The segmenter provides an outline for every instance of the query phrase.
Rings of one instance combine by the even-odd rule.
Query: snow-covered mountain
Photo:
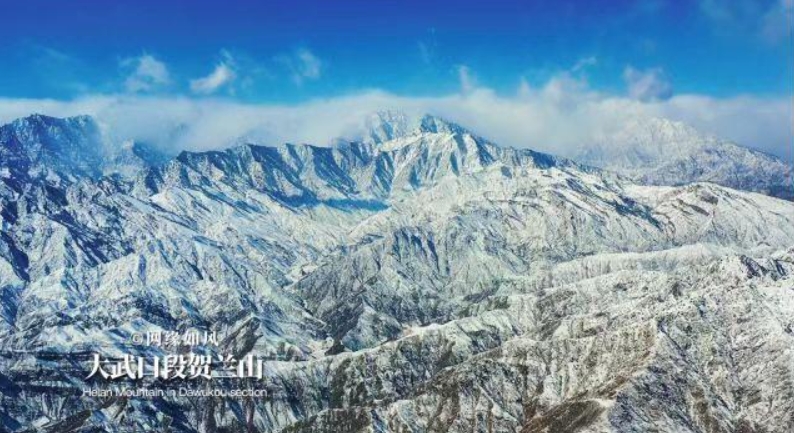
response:
[[[630,121],[619,131],[583,148],[573,157],[578,161],[618,172],[642,183],[656,185],[682,185],[694,182],[710,182],[738,189],[757,192],[794,201],[794,168],[775,156],[741,146],[698,131],[684,123],[657,118]]]
[[[169,159],[167,155],[157,149],[140,142],[130,141],[118,144],[106,137],[101,128],[94,119],[88,116],[81,116],[63,119],[35,114],[0,127],[0,169],[6,173],[6,177],[18,180],[27,179],[44,179],[71,182],[81,177],[98,178],[108,174],[130,175],[148,167],[161,165]]]
[[[25,118],[2,128],[0,270],[0,425],[8,431],[228,431],[339,432],[512,431],[535,432],[596,431],[789,431],[794,428],[793,370],[794,324],[794,203],[704,182],[677,186],[638,185],[621,176],[542,153],[500,147],[458,125],[436,117],[377,116],[365,138],[331,148],[288,144],[272,147],[246,143],[223,151],[184,152],[167,161],[129,145],[113,148],[90,119]],[[133,334],[156,330],[212,330],[220,335],[220,347],[196,347],[204,353],[253,354],[265,361],[265,379],[242,384],[267,391],[262,398],[211,397],[106,398],[82,396],[83,388],[108,384],[85,380],[91,354],[156,356],[169,350],[129,344]],[[147,387],[240,388],[232,382],[145,383]]]

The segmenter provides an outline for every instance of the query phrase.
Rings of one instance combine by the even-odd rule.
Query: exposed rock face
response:
[[[265,147],[249,144],[222,151],[181,154],[170,160],[130,143],[110,159],[90,118],[56,119],[37,116],[0,127],[2,153],[0,275],[0,424],[9,431],[146,431],[423,432],[427,431],[614,432],[782,432],[794,430],[794,203],[706,183],[677,186],[639,186],[622,177],[545,154],[499,147],[447,121],[428,116],[413,124],[398,116],[380,117],[368,139],[328,148],[299,145]],[[110,398],[81,396],[82,389],[103,384],[85,380],[91,353],[159,355],[165,350],[129,344],[134,332],[216,330],[222,347],[200,349],[264,358],[265,378],[244,384],[268,391],[263,398]],[[240,387],[225,381],[214,381],[212,387]]]

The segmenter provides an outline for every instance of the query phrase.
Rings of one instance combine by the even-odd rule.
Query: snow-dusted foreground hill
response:
[[[380,124],[364,142],[345,142],[336,147],[243,145],[224,151],[181,154],[170,160],[136,142],[113,149],[90,118],[65,119],[33,116],[0,128],[1,210],[0,273],[0,426],[8,431],[66,431],[503,432],[788,432],[794,425],[794,203],[706,183],[672,187],[634,185],[623,177],[529,150],[503,149],[453,124],[428,116],[411,128],[401,123]],[[153,357],[174,351],[130,344],[133,335],[156,330],[218,332],[220,346],[193,349],[264,359],[264,378],[244,383],[266,391],[267,397],[87,397],[81,391],[108,383],[86,380],[93,352],[112,358],[130,354]],[[217,380],[146,384],[151,387],[237,388],[239,384]]]

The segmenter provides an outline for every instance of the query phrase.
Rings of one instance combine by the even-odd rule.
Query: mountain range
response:
[[[0,127],[0,307],[0,424],[5,431],[112,431],[423,432],[427,431],[616,432],[780,432],[794,430],[794,320],[794,202],[778,199],[791,191],[791,167],[770,156],[701,135],[683,125],[658,119],[628,126],[621,146],[593,148],[578,161],[524,149],[503,148],[461,126],[432,115],[417,118],[386,112],[372,116],[359,140],[341,140],[334,146],[240,144],[224,150],[168,154],[134,140],[115,145],[91,117],[59,119],[36,114]],[[266,398],[88,398],[81,391],[103,383],[85,380],[92,352],[109,357],[167,354],[167,349],[131,345],[132,335],[155,331],[217,331],[220,347],[200,347],[209,354],[255,355],[265,361],[265,377],[254,385],[267,391]]]

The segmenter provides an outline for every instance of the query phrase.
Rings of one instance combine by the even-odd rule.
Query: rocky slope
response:
[[[454,124],[429,115],[413,123],[401,117],[380,118],[366,139],[329,148],[302,145],[260,146],[248,143],[223,151],[183,153],[170,160],[131,145],[113,147],[90,118],[62,119],[33,116],[0,128],[3,226],[0,250],[0,425],[8,431],[381,431],[483,431],[564,432],[582,431],[781,432],[794,429],[793,346],[794,203],[702,182],[678,187],[638,186],[622,177],[538,152],[502,148]],[[91,353],[161,355],[169,350],[130,345],[134,332],[215,330],[221,338],[220,348],[196,347],[205,353],[254,354],[265,361],[265,379],[243,384],[268,391],[263,398],[83,398],[82,389],[107,383],[85,381]],[[217,381],[145,385],[238,388],[241,384]]]

